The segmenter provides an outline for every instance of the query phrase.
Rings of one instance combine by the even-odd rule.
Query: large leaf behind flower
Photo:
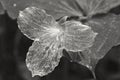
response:
[[[4,14],[4,10],[2,4],[0,2],[0,14]]]
[[[83,10],[83,12],[84,12],[88,15],[92,15],[98,13],[104,13],[108,11],[112,8],[116,7],[116,6],[120,5],[120,0],[0,0],[5,10],[7,10],[8,14],[13,18],[16,18],[18,15],[19,11],[24,9],[29,6],[33,6],[45,9],[47,12],[48,13],[54,17],[56,19],[57,19],[63,16],[69,16],[73,15],[80,16],[82,15],[81,9],[78,7],[81,6]]]
[[[107,12],[111,9],[119,5],[120,5],[120,0],[75,0],[82,8],[85,12],[86,14],[86,15],[90,16],[98,13],[106,13]]]
[[[94,41],[93,46],[88,49],[84,50],[86,51],[78,52],[74,52],[68,51],[69,56],[70,56],[71,61],[74,61],[86,66],[90,68],[95,67],[96,64],[99,59],[103,58],[108,51],[114,46],[118,43],[120,42],[119,39],[120,41],[120,15],[109,14],[103,17],[95,18],[88,20],[88,22],[86,22],[86,26],[87,25],[91,26],[92,30],[98,33],[98,34],[95,39],[95,43]]]
[[[109,50],[115,45],[119,42],[120,34],[120,15],[109,14],[105,16],[100,18],[101,17],[97,18],[94,18],[90,20],[89,20],[87,24],[91,26],[93,29],[95,31],[99,33],[98,36],[97,36],[93,47],[90,48],[92,52],[93,54],[94,52],[95,57],[99,59],[103,57],[108,51]]]
[[[52,15],[52,17],[53,15],[55,19],[57,19],[63,16],[69,16],[73,15],[80,16],[82,15],[80,11],[77,7],[74,1],[75,0],[0,0],[3,5],[4,9],[7,10],[8,14],[13,18],[16,18],[18,15],[19,11],[25,9],[26,7],[33,6],[41,8],[46,10],[48,14]]]

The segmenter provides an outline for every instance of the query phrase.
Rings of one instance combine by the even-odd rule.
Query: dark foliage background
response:
[[[55,68],[55,69],[53,72],[46,76],[41,78],[37,76],[33,78],[32,79],[31,74],[28,70],[25,64],[25,60],[27,51],[28,49],[31,45],[33,41],[24,36],[20,31],[17,26],[17,20],[12,20],[7,14],[7,13],[2,14],[4,15],[0,15],[0,80],[92,80],[93,76],[90,70],[87,68],[79,64],[73,62],[69,62],[69,61],[67,58],[63,57],[60,62],[59,66]],[[106,55],[103,59],[100,60],[96,66],[95,72],[97,79],[98,80],[120,80],[120,45],[116,46],[114,46]],[[111,10],[110,13],[119,14],[120,12],[120,7],[118,7]],[[65,51],[62,52],[66,53]],[[97,18],[97,15],[96,16]]]

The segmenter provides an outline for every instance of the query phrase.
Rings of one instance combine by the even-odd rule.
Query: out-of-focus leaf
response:
[[[4,11],[2,4],[0,2],[0,14],[4,14],[5,9]]]
[[[74,61],[79,63],[91,69],[94,68],[97,63],[98,60],[104,57],[107,52],[114,46],[118,43],[120,42],[119,39],[120,41],[119,37],[120,39],[120,15],[109,14],[109,15],[103,17],[95,18],[88,20],[89,21],[85,23],[86,25],[91,26],[91,27],[93,31],[98,33],[98,35],[97,35],[93,44],[92,47],[89,48],[85,50],[80,52],[76,52],[68,51],[68,53],[70,57],[71,61]]]
[[[116,45],[114,46],[119,45],[120,45],[120,36],[119,38]]]
[[[69,51],[77,52],[78,51],[82,51],[92,46],[94,41],[95,36],[96,38],[97,33],[92,31],[90,27],[82,24],[80,22],[74,21],[66,21],[64,24],[66,28],[65,27],[66,31],[65,29],[65,34],[64,43],[65,41],[64,45],[66,50]]]
[[[98,36],[97,36],[93,46],[90,48],[91,52],[91,54],[92,52],[94,56],[92,57],[95,57],[97,59],[101,59],[116,43],[117,45],[120,35],[120,15],[109,14],[103,17],[95,18],[94,18],[90,20],[89,20],[87,24],[92,27],[93,30],[98,33]]]
[[[46,28],[48,28],[56,24],[56,23],[53,17],[49,15],[48,16],[44,10],[33,7],[28,7],[30,8],[27,8],[23,11],[20,12],[18,19],[18,25],[21,31],[28,37],[33,40],[40,38],[41,34],[42,35],[47,33],[45,32]]]
[[[81,9],[78,7],[81,6],[83,10],[83,12],[84,12],[88,15],[92,15],[98,13],[104,13],[108,11],[112,8],[116,7],[116,6],[120,5],[120,0],[1,0],[2,6],[3,4],[4,9],[6,9],[10,17],[12,17],[14,20],[18,15],[19,11],[25,9],[26,7],[33,6],[41,8],[46,10],[47,12],[48,13],[54,17],[56,19],[57,19],[63,16],[69,16],[73,15],[77,16],[81,16],[83,15]]]
[[[91,15],[93,15],[99,13],[105,13],[109,11],[111,9],[119,5],[120,5],[120,0],[75,0],[82,8],[88,16]]]
[[[44,76],[53,71],[56,66],[57,66],[59,62],[61,57],[62,57],[62,50],[57,48],[54,49],[54,45],[48,46],[42,43],[43,42],[35,41],[29,49],[28,53],[27,54],[26,62],[28,69],[32,72],[32,76],[38,75],[40,76]]]
[[[1,0],[1,2],[3,5],[3,6],[7,11],[10,16],[10,17],[15,18],[18,16],[19,11],[25,9],[27,7],[33,6],[41,8],[46,10],[48,14],[52,15],[55,19],[57,19],[63,16],[69,16],[73,15],[80,16],[83,14],[81,12],[76,5],[74,0]]]

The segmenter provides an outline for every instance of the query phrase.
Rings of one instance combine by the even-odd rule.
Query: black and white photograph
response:
[[[0,80],[120,80],[120,0],[0,0]]]

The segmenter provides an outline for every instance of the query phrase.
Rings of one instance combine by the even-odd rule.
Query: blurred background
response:
[[[0,7],[0,80],[92,80],[93,76],[91,71],[87,68],[86,67],[81,65],[74,62],[70,62],[67,58],[63,57],[58,65],[53,72],[46,76],[42,77],[42,78],[38,76],[32,77],[30,72],[27,68],[25,62],[26,54],[33,41],[29,39],[21,33],[19,29],[18,30],[17,20],[13,17],[10,16],[10,14],[8,14],[8,12],[3,9],[3,6],[6,6],[1,4],[3,3],[1,0]],[[115,46],[106,54],[104,58],[100,60],[96,66],[95,71],[95,75],[96,73],[97,80],[120,80],[120,45],[116,45],[118,46]],[[110,13],[119,14],[120,12],[120,6],[118,6],[110,11]],[[15,3],[14,6],[16,6]],[[65,54],[65,51],[64,52]]]

